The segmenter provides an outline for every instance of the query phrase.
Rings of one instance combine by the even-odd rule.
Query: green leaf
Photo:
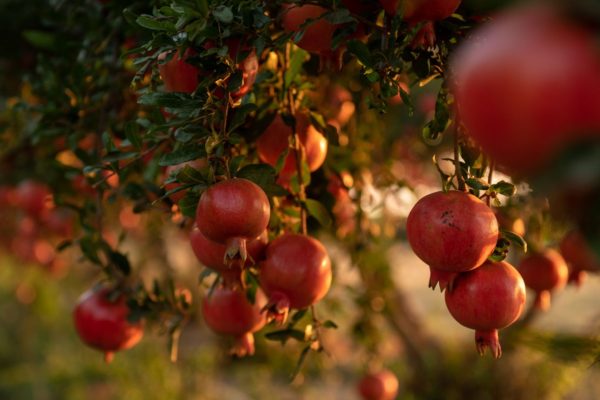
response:
[[[191,218],[195,218],[197,206],[200,198],[200,195],[190,190],[189,189],[185,196],[179,201],[178,205],[183,215]]]
[[[306,358],[310,351],[310,345],[304,348],[301,353],[295,368],[290,378],[292,382],[296,377],[300,371],[306,359]]]
[[[114,251],[110,251],[108,254],[110,260],[113,265],[118,269],[126,276],[130,275],[131,269],[130,264],[128,258],[120,252]]]
[[[356,20],[352,16],[349,10],[345,8],[341,8],[329,13],[324,18],[329,22],[333,24],[342,24],[350,22],[354,22]]]
[[[233,20],[233,14],[231,8],[224,5],[218,5],[213,11],[213,15],[215,19],[225,24],[230,24]]]
[[[204,175],[198,170],[188,165],[186,165],[178,171],[176,175],[177,181],[181,183],[188,184],[202,184],[207,185],[208,183]]]
[[[334,322],[330,320],[326,320],[322,325],[324,328],[333,329],[338,329],[338,325]]]
[[[491,184],[490,190],[494,190],[493,191],[506,196],[513,196],[516,192],[516,188],[514,184],[502,180],[492,185]]]
[[[55,33],[46,32],[38,30],[25,30],[22,34],[25,39],[34,47],[46,50],[54,50],[57,46],[57,39]]]
[[[158,20],[157,18],[147,15],[140,15],[136,20],[137,24],[142,27],[150,30],[172,32],[176,31],[174,24],[172,22],[165,20]]]
[[[139,132],[139,126],[136,122],[132,121],[128,121],[125,125],[125,133],[126,137],[129,141],[137,150],[141,150],[143,142],[141,136]]]
[[[250,180],[260,186],[268,196],[283,196],[288,193],[284,188],[276,184],[277,171],[271,166],[266,164],[251,164],[243,167],[236,173],[236,177]]]
[[[297,48],[292,55],[290,60],[288,69],[286,70],[284,78],[286,87],[290,85],[291,83],[299,73],[301,71],[303,63],[307,60],[308,56],[307,52],[299,48]]]
[[[167,166],[174,165],[204,157],[206,154],[203,146],[199,145],[193,146],[186,146],[167,154],[163,155],[160,160],[159,163],[160,166]]]
[[[286,329],[270,332],[265,334],[265,338],[272,341],[278,341],[284,344],[290,339],[293,339],[298,341],[303,342],[305,338],[305,334],[304,331],[293,329]]]
[[[327,228],[332,225],[332,219],[327,209],[323,204],[316,200],[311,199],[307,199],[305,202],[306,208],[309,214],[315,218],[321,225]]]
[[[475,178],[469,178],[465,180],[465,183],[470,187],[477,190],[486,190],[490,187],[489,186],[486,180]]]
[[[501,236],[505,238],[511,242],[512,243],[520,247],[524,252],[528,252],[528,245],[524,238],[517,234],[511,231],[505,230],[501,230]]]
[[[369,49],[366,44],[358,40],[355,39],[348,41],[347,46],[348,51],[356,56],[356,57],[361,64],[368,68],[373,68],[373,60]]]

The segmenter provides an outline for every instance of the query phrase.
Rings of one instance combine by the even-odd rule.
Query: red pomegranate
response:
[[[322,15],[326,13],[327,9],[323,7],[315,5],[299,5],[285,4],[283,7],[281,17],[282,24],[285,31],[295,33],[301,30],[301,26],[309,19],[316,20],[304,28],[304,33],[301,39],[296,43],[300,48],[313,53],[317,53],[328,52],[332,50],[332,39],[337,26],[329,22],[325,18],[317,19]]]
[[[568,265],[569,269],[569,274],[568,281],[575,283],[578,287],[582,284],[586,276],[586,271],[600,271],[600,259],[589,246],[585,239],[579,231],[570,231],[563,239],[560,244],[560,251]]]
[[[82,341],[89,346],[104,352],[105,362],[113,361],[114,352],[131,348],[139,342],[143,335],[143,325],[139,323],[130,323],[127,319],[129,312],[126,302],[126,297],[122,294],[112,301],[111,296],[111,289],[105,287],[98,289],[91,289],[84,293],[79,299],[73,313],[76,330]]]
[[[525,8],[516,8],[499,15],[472,35],[455,53],[451,63],[453,77],[451,81],[459,118],[465,129],[498,164],[514,174],[529,175],[539,171],[567,144],[587,132],[600,132],[600,54],[593,34],[565,19],[547,5],[538,5]]]
[[[48,186],[42,183],[31,180],[27,180],[20,183],[17,187],[15,193],[15,204],[26,212],[30,216],[36,218],[42,217],[49,209],[52,204],[52,195]]]
[[[186,60],[195,54],[195,51],[191,49],[187,49],[181,58],[180,51],[176,52],[170,60],[164,63],[158,65],[159,73],[164,83],[165,92],[176,92],[191,93],[195,91],[199,83],[198,76],[199,72],[198,68],[188,63]],[[158,60],[163,62],[167,57],[168,53],[164,52],[159,55]]]
[[[398,391],[399,384],[395,375],[388,370],[383,370],[376,373],[369,373],[362,378],[358,385],[358,391],[363,400],[392,400],[396,398]]]
[[[407,234],[410,245],[417,256],[430,266],[431,272],[429,286],[434,289],[439,282],[441,291],[447,288],[452,291],[453,282],[458,273],[471,270],[481,265],[494,250],[499,235],[498,224],[493,212],[486,204],[476,197],[468,193],[457,191],[431,193],[419,200],[409,214],[407,221]]]
[[[556,251],[552,249],[547,249],[540,253],[534,253],[524,258],[521,262],[518,269],[525,282],[526,286],[537,292],[534,305],[537,309],[545,311],[549,309],[551,298],[551,292],[562,289],[567,283],[569,270],[566,263],[562,256]]]
[[[281,117],[278,114],[269,126],[257,140],[257,149],[259,157],[262,161],[276,167],[279,158],[285,150],[289,147],[290,137],[293,133],[292,128],[285,124]],[[296,130],[298,134],[305,153],[306,161],[311,172],[316,170],[324,163],[327,152],[327,139],[310,124],[308,117],[304,114],[300,113],[296,115]],[[288,184],[291,178],[297,171],[296,158],[293,149],[290,149],[286,158],[282,169],[279,175],[279,182],[283,184]]]
[[[456,11],[462,0],[409,0],[403,2],[403,18],[410,23],[414,24],[425,21],[439,21],[449,17]]]
[[[258,71],[258,59],[255,50],[244,44],[240,38],[229,38],[224,41],[224,43],[228,48],[228,55],[237,65],[237,69],[242,72],[242,82],[240,87],[236,90],[229,93],[233,99],[238,99],[246,95],[253,87]],[[220,98],[224,97],[223,89],[219,88],[215,91],[215,95]],[[214,44],[209,42],[203,46],[207,49],[214,47]],[[245,58],[241,59],[243,54],[245,54]]]
[[[513,266],[506,262],[492,262],[488,261],[477,269],[460,274],[456,281],[454,290],[445,292],[445,300],[448,310],[457,322],[464,326],[475,330],[475,339],[477,348],[480,354],[484,354],[485,350],[489,347],[494,357],[498,359],[501,355],[501,347],[498,337],[498,330],[509,326],[519,318],[523,310],[526,298],[525,285],[521,275]]]
[[[206,267],[221,273],[226,282],[235,282],[239,280],[242,271],[240,259],[225,259],[226,250],[226,246],[222,244],[207,239],[197,227],[194,227],[190,233],[190,242],[194,253],[200,262]],[[248,258],[243,266],[248,267],[263,260],[268,242],[268,232],[265,230],[260,236],[247,242],[247,246]]]
[[[273,240],[267,248],[266,257],[260,264],[259,280],[262,288],[269,297],[269,314],[281,322],[285,321],[290,308],[302,309],[314,304],[323,298],[329,290],[332,278],[331,262],[325,248],[317,239],[304,235],[287,233]]]
[[[239,357],[255,354],[253,333],[261,329],[266,323],[266,315],[261,311],[266,303],[266,298],[261,289],[257,290],[254,305],[249,302],[244,292],[240,290],[223,287],[217,287],[210,295],[203,300],[202,307],[203,318],[210,329],[219,334],[230,335],[235,338],[235,343],[232,349],[232,353]]]
[[[219,182],[207,189],[201,196],[196,213],[196,224],[204,236],[213,241],[226,245],[228,258],[234,258],[238,256],[245,262],[247,256],[246,242],[255,239],[264,232],[268,224],[270,216],[270,207],[268,198],[262,189],[254,183],[245,179],[235,178]]]

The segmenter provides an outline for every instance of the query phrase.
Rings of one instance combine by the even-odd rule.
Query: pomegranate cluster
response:
[[[291,308],[302,309],[311,306],[323,298],[330,287],[332,275],[330,260],[324,247],[318,240],[302,234],[286,233],[269,242],[267,227],[270,215],[269,199],[261,188],[247,179],[234,178],[219,182],[207,189],[201,196],[196,213],[196,225],[189,236],[194,253],[203,265],[220,274],[220,284],[203,300],[202,311],[206,324],[217,333],[233,336],[236,340],[231,352],[239,357],[254,354],[254,341],[252,333],[260,329],[270,320],[285,321]],[[244,273],[254,273],[256,270],[260,286],[251,302],[247,295]]]
[[[460,324],[475,330],[477,349],[482,354],[488,347],[497,359],[501,354],[501,347],[498,338],[498,330],[507,327],[517,320],[521,314],[525,303],[525,284],[519,272],[507,262],[495,262],[487,260],[495,248],[499,235],[498,223],[494,213],[486,204],[474,195],[460,191],[435,192],[420,199],[409,214],[407,222],[407,233],[409,242],[416,255],[429,265],[431,272],[429,286],[434,289],[438,283],[441,290],[445,292],[445,302],[450,313]]]

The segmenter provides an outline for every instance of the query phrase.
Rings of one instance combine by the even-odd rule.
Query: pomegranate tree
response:
[[[267,248],[265,260],[260,263],[259,280],[261,286],[269,298],[268,312],[280,321],[285,321],[290,308],[303,309],[316,303],[326,295],[330,287],[332,278],[331,261],[324,246],[317,239],[304,235],[287,233],[273,240]]]
[[[544,311],[549,310],[551,299],[551,292],[559,290],[563,288],[567,282],[569,273],[567,265],[564,259],[556,250],[550,249],[546,249],[544,252],[530,254],[522,260],[518,269],[524,280],[526,286],[537,292],[534,305],[537,309]]]
[[[237,288],[229,288],[221,286],[214,289],[202,302],[202,314],[206,323],[210,329],[219,334],[230,335],[234,337],[235,341],[231,351],[236,356],[241,357],[254,354],[254,340],[253,333],[261,329],[266,324],[266,316],[262,309],[266,303],[266,298],[261,290],[257,290],[254,303],[250,303],[247,298],[245,293]]]
[[[143,335],[143,327],[141,322],[129,322],[127,318],[130,312],[126,302],[126,296],[122,294],[115,295],[109,287],[90,289],[79,298],[73,312],[73,316],[76,330],[83,342],[89,346],[103,352],[105,361],[110,363],[114,356],[114,352],[131,348],[139,342]]]
[[[600,55],[592,33],[562,17],[552,9],[540,5],[527,8],[518,8],[500,14],[473,34],[454,55],[451,66],[453,90],[460,120],[468,134],[478,142],[485,152],[510,171],[523,175],[538,172],[554,157],[559,150],[585,133],[600,131]]]
[[[496,218],[492,210],[483,202],[473,195],[459,191],[435,192],[424,197],[417,202],[408,216],[406,229],[409,243],[417,256],[430,266],[431,272],[429,286],[434,289],[439,282],[441,291],[447,288],[452,290],[454,280],[459,273],[474,269],[481,265],[493,251],[497,243],[499,232]]]
[[[498,335],[498,330],[509,326],[519,318],[523,310],[526,298],[525,285],[523,279],[517,270],[507,262],[494,262],[488,261],[477,269],[460,274],[457,279],[453,290],[445,292],[445,301],[448,309],[454,319],[464,326],[475,330],[475,339],[477,348],[480,354],[483,354],[488,347],[495,358],[499,358],[502,353]]]
[[[363,400],[392,400],[397,397],[399,384],[395,375],[390,370],[382,370],[378,372],[366,374],[360,381],[358,385],[358,392]]]
[[[266,228],[270,218],[270,207],[268,198],[262,189],[254,183],[248,180],[240,178],[235,178],[222,181],[208,188],[201,196],[196,213],[196,224],[204,236],[210,240],[226,245],[226,258],[233,258],[239,256],[244,262],[247,257],[246,243],[262,234]]]

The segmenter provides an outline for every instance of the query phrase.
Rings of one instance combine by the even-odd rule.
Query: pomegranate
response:
[[[20,183],[17,187],[15,193],[15,204],[26,212],[30,216],[37,218],[42,217],[42,215],[46,213],[52,204],[52,195],[48,187],[42,183],[30,180],[27,180]]]
[[[600,132],[600,57],[593,34],[565,19],[547,5],[538,5],[525,8],[517,8],[501,14],[470,37],[457,51],[451,61],[452,85],[460,120],[466,130],[500,166],[515,174],[528,175],[537,172],[553,158],[561,148],[586,132]]]
[[[457,322],[464,326],[475,330],[475,341],[479,353],[483,355],[488,346],[495,358],[499,358],[501,354],[501,347],[498,337],[498,330],[509,326],[519,318],[524,308],[526,298],[525,285],[521,276],[515,268],[505,261],[497,262],[488,261],[477,269],[460,274],[458,277],[453,291],[446,291],[445,300],[448,310]]]
[[[281,17],[282,24],[285,31],[295,33],[300,31],[303,24],[309,19],[317,20],[304,27],[304,33],[301,39],[296,43],[300,48],[313,53],[319,53],[331,51],[333,35],[337,27],[336,25],[329,22],[324,18],[318,19],[321,15],[326,13],[328,9],[315,5],[303,5],[301,6],[289,4],[284,4]]]
[[[449,17],[456,11],[462,0],[409,0],[403,2],[403,18],[410,23],[414,24],[425,21],[439,21]]]
[[[341,3],[352,13],[357,15],[364,16],[372,14],[378,10],[377,4],[371,0],[342,0]]]
[[[268,313],[280,322],[285,322],[290,308],[301,309],[314,304],[323,298],[328,291],[331,284],[332,276],[331,263],[325,247],[317,240],[305,235],[287,233],[273,240],[267,248],[266,257],[260,264],[259,280],[261,286],[269,297]]]
[[[578,287],[582,284],[586,276],[586,271],[600,271],[600,259],[589,246],[579,231],[570,231],[563,239],[560,244],[560,251],[565,260],[568,264],[569,270],[569,274],[568,281],[575,283]]]
[[[221,273],[226,282],[238,282],[242,271],[242,266],[239,260],[225,260],[226,249],[225,245],[207,239],[197,227],[194,227],[190,233],[190,242],[194,253],[200,262],[206,267]],[[247,242],[247,246],[248,258],[243,266],[248,267],[263,260],[268,240],[268,233],[265,229],[261,235]]]
[[[409,214],[407,221],[407,232],[408,240],[413,250],[418,257],[430,266],[431,274],[429,286],[434,289],[439,282],[441,291],[447,288],[452,290],[454,280],[458,273],[471,270],[480,266],[493,251],[496,245],[499,233],[497,220],[493,212],[486,204],[476,197],[468,193],[457,191],[437,192],[428,195],[419,200]]]
[[[244,262],[247,257],[246,242],[255,239],[265,231],[270,217],[270,207],[268,198],[262,189],[254,183],[246,179],[234,178],[217,183],[206,190],[201,196],[196,213],[196,225],[205,237],[218,243],[225,244],[227,249],[226,258],[235,258],[239,256]]]
[[[232,349],[232,353],[239,357],[254,354],[254,338],[252,333],[261,329],[266,323],[266,317],[262,310],[266,303],[266,297],[260,289],[257,290],[254,304],[251,304],[246,297],[245,293],[241,290],[223,287],[217,287],[210,295],[203,300],[202,307],[202,313],[205,321],[209,328],[215,332],[221,334],[234,336],[235,343]]]
[[[197,53],[191,49],[187,49],[182,59],[178,51],[170,61],[159,65],[159,73],[164,82],[166,92],[178,92],[191,93],[195,91],[199,83],[198,76],[203,76],[205,72],[190,64],[186,60]],[[230,94],[234,99],[242,97],[250,91],[255,81],[258,70],[258,60],[254,49],[250,49],[246,46],[242,45],[240,40],[235,38],[225,40],[225,44],[228,46],[228,56],[238,63],[238,55],[245,51],[249,53],[244,59],[240,61],[237,67],[242,73],[242,84],[238,89]],[[166,59],[168,53],[161,53],[158,58],[161,62]],[[219,88],[215,93],[217,97],[224,97],[223,91]],[[207,49],[214,47],[214,43],[206,43],[204,47]]]
[[[259,157],[262,161],[276,167],[279,158],[285,150],[289,147],[290,137],[293,133],[292,129],[286,124],[278,114],[269,126],[257,140],[257,149]],[[327,139],[310,124],[308,117],[304,114],[300,113],[296,115],[296,130],[305,153],[306,161],[311,172],[316,170],[321,167],[325,160],[327,152]],[[291,148],[290,148],[282,169],[279,174],[279,183],[286,185],[297,171],[297,166],[295,154]]]
[[[191,93],[195,91],[199,83],[198,76],[199,72],[198,68],[188,63],[186,60],[195,54],[195,51],[191,49],[187,49],[181,58],[180,51],[176,52],[170,60],[158,65],[159,73],[164,83],[165,92],[176,92]],[[166,59],[168,54],[165,52],[159,55],[158,60],[163,61]]]
[[[139,342],[143,335],[143,327],[141,323],[130,323],[127,319],[129,309],[126,304],[126,297],[121,294],[114,301],[110,301],[111,289],[105,287],[98,289],[91,289],[84,293],[79,299],[73,313],[76,330],[82,341],[89,346],[104,352],[104,358],[107,363],[113,360],[114,352],[131,348]]]
[[[524,258],[521,262],[518,269],[526,285],[536,292],[534,307],[540,310],[545,311],[549,309],[550,305],[551,292],[562,289],[567,282],[569,273],[567,265],[561,254],[552,249],[547,249],[540,253],[534,253]]]
[[[388,370],[383,370],[376,373],[369,373],[362,378],[358,385],[358,391],[363,400],[392,400],[396,398],[398,391],[399,384],[395,375]]]

